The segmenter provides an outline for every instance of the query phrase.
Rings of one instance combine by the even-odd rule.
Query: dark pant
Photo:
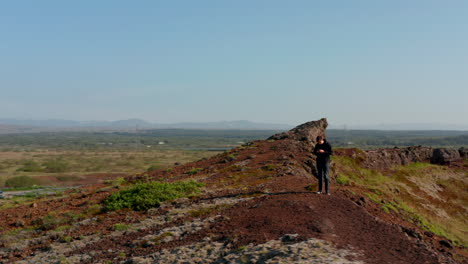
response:
[[[324,176],[325,180],[325,187],[326,193],[329,193],[329,177],[328,173],[329,169],[329,163],[317,163],[318,178],[319,182],[318,191],[322,192],[322,179]]]

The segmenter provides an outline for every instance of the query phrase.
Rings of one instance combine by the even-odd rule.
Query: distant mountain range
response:
[[[161,123],[153,123],[140,119],[131,119],[112,121],[77,121],[61,119],[33,120],[9,119],[0,119],[0,133],[30,132],[55,131],[80,131],[125,130],[162,129],[213,129],[224,130],[228,129],[239,130],[288,130],[294,127],[293,125],[268,123],[262,123],[245,120],[209,122],[191,122],[171,123],[167,124]],[[468,125],[456,124],[426,123],[402,123],[400,124],[351,125],[344,125],[330,124],[329,129],[346,130],[449,130],[468,131]]]
[[[193,122],[165,124],[159,123],[151,123],[141,119],[131,119],[112,121],[76,121],[59,119],[37,120],[2,119],[0,119],[0,129],[8,127],[10,131],[14,126],[18,129],[28,130],[29,129],[36,130],[39,128],[50,128],[55,130],[62,129],[70,130],[71,129],[75,130],[80,128],[85,129],[95,128],[96,129],[161,129],[168,128],[191,129],[229,129],[252,130],[289,130],[294,126],[282,124],[261,123],[253,122],[246,120],[230,121],[208,122]]]

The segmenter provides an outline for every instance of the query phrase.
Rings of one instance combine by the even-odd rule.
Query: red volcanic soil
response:
[[[337,246],[362,251],[364,263],[438,263],[438,257],[423,244],[409,238],[398,226],[384,222],[371,215],[363,208],[353,202],[341,191],[330,196],[299,192],[275,193],[237,206],[225,214],[229,220],[216,226],[214,230],[228,237],[234,229],[235,239],[234,243],[238,246],[253,243],[257,244],[280,237],[284,234],[299,234],[302,239],[314,237],[330,241]]]

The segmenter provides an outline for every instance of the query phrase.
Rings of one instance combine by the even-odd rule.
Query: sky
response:
[[[294,125],[325,117],[334,125],[360,126],[368,124],[424,123],[435,124],[456,124],[468,128],[468,1],[397,0],[387,1],[362,0],[292,1],[262,0],[185,0],[157,1],[79,0],[2,1],[0,8],[0,118],[33,119],[111,120],[135,118],[161,123],[243,120]]]

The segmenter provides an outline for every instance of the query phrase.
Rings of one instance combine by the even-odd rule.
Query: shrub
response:
[[[45,171],[48,172],[52,173],[63,172],[67,171],[68,167],[68,163],[65,162],[65,161],[58,159],[54,160],[49,160],[45,162],[42,164],[45,168]]]
[[[121,186],[122,185],[126,183],[126,179],[123,177],[120,177],[116,178],[112,180],[106,180],[105,183],[110,184],[115,187]]]
[[[23,167],[17,169],[17,171],[32,172],[39,172],[43,171],[43,168],[36,162],[32,160],[28,160],[24,162]]]
[[[238,154],[239,153],[235,153],[230,155],[229,155],[225,158],[229,161],[233,161],[237,159],[236,158]]]
[[[130,187],[114,193],[104,201],[106,211],[107,210],[118,210],[124,208],[130,208],[136,210],[145,210],[154,207],[167,200],[171,200],[198,193],[202,184],[192,181],[185,182],[181,181],[172,183],[155,182],[143,183],[138,183]]]
[[[192,169],[184,173],[191,175],[193,175],[199,172],[200,171],[204,169],[202,168],[192,168]]]
[[[10,178],[5,181],[5,186],[10,187],[16,188],[23,187],[31,187],[38,184],[40,182],[36,179],[28,176],[17,176]]]
[[[155,165],[151,165],[151,166],[147,168],[147,172],[148,172],[160,169],[161,167],[160,165],[154,164]]]
[[[101,214],[102,209],[101,205],[97,204],[92,204],[94,205],[89,206],[83,213],[86,215],[90,216],[99,214],[100,212]]]
[[[66,224],[67,220],[58,216],[54,213],[49,213],[49,214],[41,218],[37,219],[33,221],[33,224],[38,225],[39,229],[44,230],[49,230],[54,228],[57,226],[64,224]]]
[[[65,236],[63,237],[62,237],[58,240],[62,243],[69,243],[74,240],[73,239],[71,236]]]

